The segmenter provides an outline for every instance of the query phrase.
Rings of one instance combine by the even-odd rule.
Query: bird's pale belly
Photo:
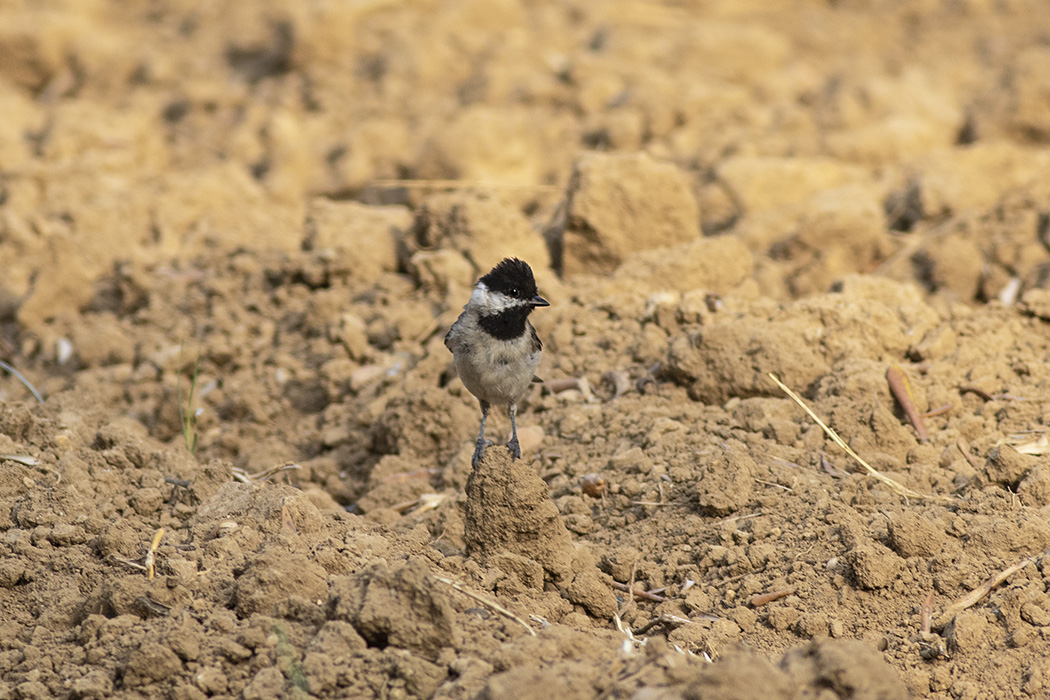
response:
[[[476,397],[493,404],[507,404],[517,402],[527,391],[539,363],[540,353],[533,353],[523,358],[516,352],[500,352],[497,348],[474,353],[469,357],[463,355],[455,357],[457,371],[466,388]]]

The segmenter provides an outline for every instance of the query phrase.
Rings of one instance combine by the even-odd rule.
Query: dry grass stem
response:
[[[283,471],[302,469],[300,465],[293,463],[287,463],[281,465],[275,466],[261,472],[249,474],[243,469],[237,467],[233,468],[233,477],[238,480],[247,483],[259,482]]]
[[[718,526],[724,525],[733,522],[750,519],[764,515],[762,511],[743,515],[730,516],[712,524]]]
[[[979,586],[950,604],[945,610],[938,621],[938,626],[942,626],[950,621],[954,616],[976,604],[994,588],[1003,582],[1010,576],[1036,561],[1037,557],[1031,556],[1013,564],[990,577]]]
[[[789,492],[793,492],[793,489],[789,487],[773,482],[755,478],[754,481],[760,484],[776,488]]]
[[[924,499],[930,499],[931,497],[910,489],[899,482],[882,474],[873,468],[850,447],[842,439],[839,435],[817,416],[799,396],[779,380],[775,374],[771,372],[767,374],[773,382],[804,410],[824,431],[830,438],[852,458],[867,470],[868,474],[891,487],[898,494],[908,498]]]
[[[420,514],[439,507],[448,498],[448,494],[437,494],[430,493],[426,494],[421,494],[418,498],[408,501],[396,504],[391,508],[402,514]]]
[[[11,454],[0,454],[0,460],[7,460],[16,462],[24,465],[25,466],[34,467],[40,465],[40,460],[29,455]]]
[[[0,367],[7,371],[20,381],[23,385],[34,397],[40,404],[44,403],[42,396],[29,380],[14,367],[6,362],[0,361]]]
[[[1041,456],[1050,453],[1050,434],[1044,433],[1034,440],[1027,441],[1022,444],[1015,444],[1016,451],[1022,454]],[[1017,443],[1024,439],[1023,437],[1018,437]]]
[[[628,599],[627,603],[621,608],[624,613],[636,607],[635,585],[637,570],[637,560],[632,563],[629,579],[625,589],[621,589],[633,594]]]
[[[219,522],[214,526],[205,539],[209,540],[226,535],[239,527],[239,524],[234,520],[230,519],[226,519]]]
[[[875,275],[882,276],[889,270],[901,262],[908,259],[931,243],[948,234],[964,221],[974,218],[972,212],[967,210],[961,212],[922,231],[914,231],[907,239],[907,243],[879,264],[874,273]]]
[[[449,586],[470,598],[515,622],[519,624],[527,630],[530,635],[536,636],[536,632],[522,619],[513,613],[492,600],[486,598],[469,590],[457,581],[443,577],[434,575],[435,579]]]
[[[904,412],[909,421],[913,426],[921,442],[927,442],[929,439],[922,414],[915,405],[912,395],[910,384],[902,368],[896,365],[889,368],[886,375],[891,392]]]
[[[930,633],[932,624],[933,605],[934,595],[931,590],[920,609],[920,632],[925,635]]]
[[[148,579],[152,580],[155,575],[155,562],[157,550],[165,532],[164,528],[158,529],[153,538],[151,544],[144,561],[144,567],[146,570]]]
[[[628,584],[626,584],[614,581],[612,583],[613,588],[625,592],[632,593],[635,598],[639,598],[656,602],[665,602],[670,599],[652,592],[639,590],[631,588]]]

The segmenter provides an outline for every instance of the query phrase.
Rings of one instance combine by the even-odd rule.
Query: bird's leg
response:
[[[482,412],[482,416],[476,448],[473,454],[471,462],[473,468],[477,469],[478,465],[482,459],[484,455],[485,448],[492,443],[485,440],[484,435],[485,425],[490,408],[490,404],[487,401],[479,400],[480,405]]]
[[[512,429],[511,440],[506,444],[514,459],[520,459],[521,455],[520,447],[516,431],[516,420],[515,422],[517,408],[515,403],[508,404],[508,415],[510,419]]]

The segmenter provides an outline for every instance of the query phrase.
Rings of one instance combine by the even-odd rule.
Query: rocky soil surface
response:
[[[72,698],[703,699],[1035,698],[1050,695],[1050,66],[1050,16],[1041,0],[603,2],[507,0],[308,2],[0,0],[0,358],[25,378],[0,369],[0,699]],[[442,339],[478,277],[505,255],[529,260],[550,306],[532,316],[546,348],[538,384],[518,414],[523,460],[495,446],[476,472],[469,466],[480,411],[457,377]],[[510,427],[494,412],[490,435]]]

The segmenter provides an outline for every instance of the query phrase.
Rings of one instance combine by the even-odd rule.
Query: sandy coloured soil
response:
[[[698,2],[474,0],[386,2],[0,0],[0,356],[44,398],[0,370],[0,698],[354,698],[730,700],[957,698],[970,700],[1050,696],[1050,267],[1050,16],[1041,0]],[[458,380],[442,339],[480,274],[509,254],[529,260],[550,306],[532,317],[546,348],[538,385],[519,414],[523,461],[497,447],[471,472],[478,405]],[[768,375],[776,374],[879,475],[849,456]],[[925,440],[889,389],[892,373],[906,377]],[[494,414],[491,435],[509,427]]]

